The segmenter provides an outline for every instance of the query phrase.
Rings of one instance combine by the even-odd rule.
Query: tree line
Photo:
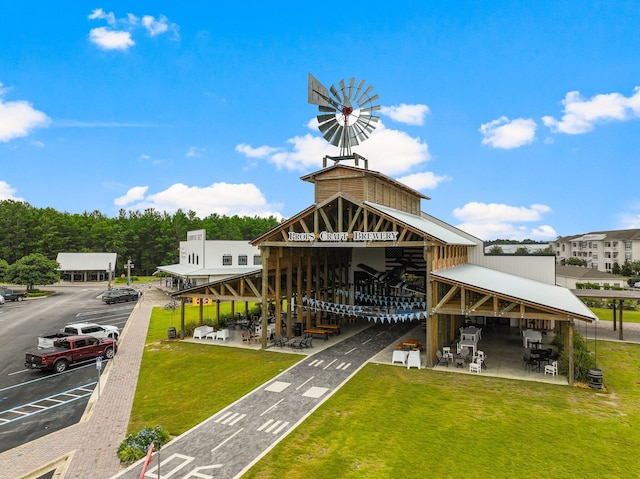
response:
[[[262,218],[258,217],[224,216],[213,214],[201,219],[192,211],[185,212],[179,209],[173,214],[158,211],[152,208],[141,211],[128,211],[121,209],[116,217],[109,217],[98,211],[76,213],[60,212],[52,208],[36,208],[26,202],[4,199],[0,204],[0,263],[10,266],[30,255],[39,254],[54,262],[59,252],[104,252],[117,253],[116,271],[122,271],[127,260],[134,262],[137,275],[151,275],[161,265],[179,263],[179,243],[186,240],[187,231],[205,229],[207,240],[252,240],[278,226],[279,222],[275,217]]]

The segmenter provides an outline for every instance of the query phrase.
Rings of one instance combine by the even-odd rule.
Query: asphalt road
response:
[[[36,350],[38,335],[57,332],[67,324],[83,321],[114,325],[123,328],[135,303],[104,305],[98,296],[103,290],[98,287],[65,286],[51,289],[56,293],[48,297],[31,299],[0,305],[0,452],[8,450],[78,422],[81,418],[98,379],[98,371],[93,360],[87,363],[74,366],[62,374],[55,374],[51,372],[24,369],[24,356],[27,351]]]

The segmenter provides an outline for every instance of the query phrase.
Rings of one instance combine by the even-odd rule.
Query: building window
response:
[[[247,255],[239,255],[238,260],[238,265],[247,265]]]
[[[632,248],[632,243],[630,242],[625,242],[625,250],[631,250]]]
[[[255,265],[261,265],[261,255],[257,254],[255,256],[254,254],[253,263]]]
[[[222,262],[223,265],[232,265],[232,256],[230,255],[223,255]]]

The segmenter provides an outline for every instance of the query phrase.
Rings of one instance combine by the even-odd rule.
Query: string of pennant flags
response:
[[[310,309],[312,311],[321,311],[335,314],[344,317],[352,317],[356,316],[365,318],[370,322],[402,322],[426,319],[426,311],[417,309],[399,310],[395,313],[383,313],[374,311],[369,307],[361,305],[355,305],[336,303],[304,297],[302,299],[302,307]]]
[[[366,294],[359,292],[351,292],[347,290],[337,289],[336,292],[343,297],[353,298],[358,301],[365,302],[379,306],[398,309],[412,309],[416,307],[423,309],[426,309],[426,302],[424,298],[405,296],[383,296]]]

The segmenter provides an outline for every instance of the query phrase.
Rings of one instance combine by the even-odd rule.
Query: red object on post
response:
[[[139,479],[143,479],[144,476],[150,463],[154,449],[154,447],[153,443],[151,443],[148,449],[147,455],[144,463],[143,468],[139,477]]]

